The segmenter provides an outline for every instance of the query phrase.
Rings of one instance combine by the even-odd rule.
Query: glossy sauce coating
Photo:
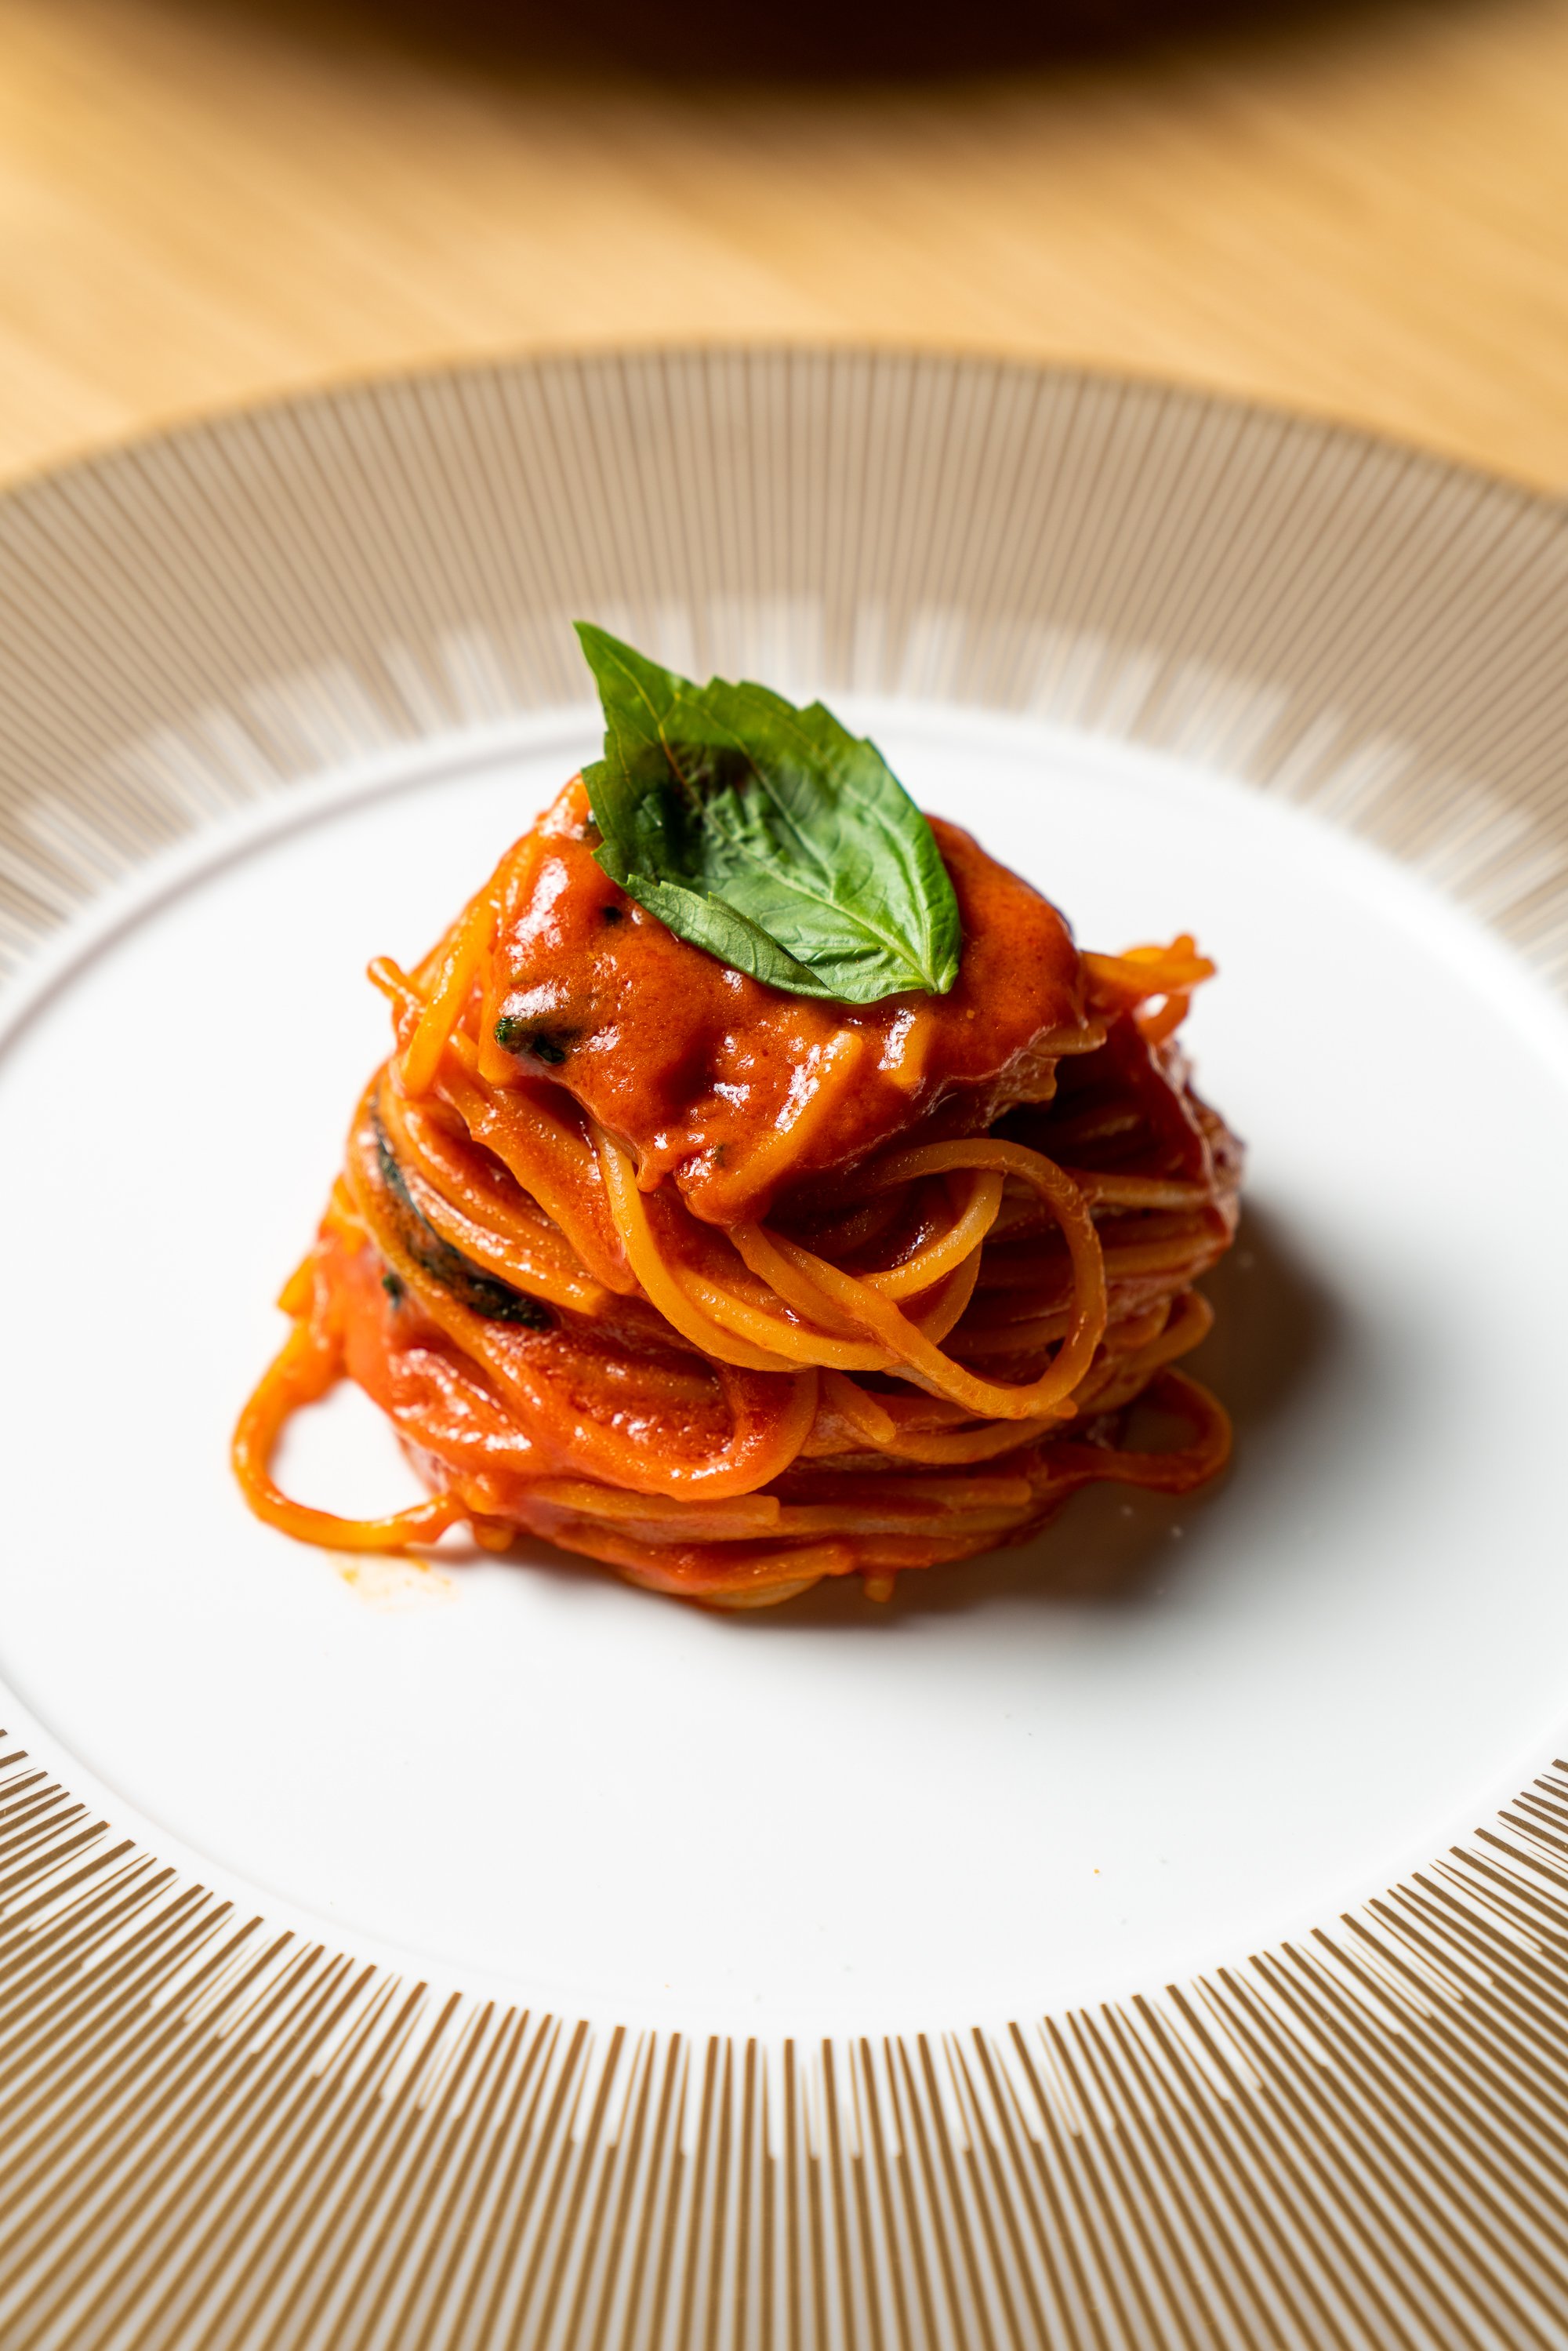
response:
[[[932,820],[958,900],[964,941],[959,979],[945,998],[908,992],[863,1008],[788,995],[741,974],[679,938],[627,897],[596,864],[585,788],[575,778],[535,829],[540,852],[525,902],[496,947],[506,982],[497,1029],[524,1080],[553,1081],[634,1153],[643,1190],[672,1179],[695,1216],[723,1226],[761,1216],[779,1193],[821,1181],[911,1132],[983,1129],[1012,1103],[1050,1099],[1059,1056],[1092,1050],[1104,1032],[1087,1005],[1085,974],[1066,922],[1051,904],[953,825]]]

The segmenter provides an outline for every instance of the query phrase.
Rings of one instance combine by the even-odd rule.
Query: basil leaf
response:
[[[577,632],[599,687],[606,722],[603,758],[583,771],[592,813],[602,837],[596,861],[628,894],[683,938],[775,988],[863,1005],[908,989],[946,994],[957,977],[961,941],[957,903],[929,824],[870,742],[852,736],[820,703],[801,710],[759,684],[713,680],[701,687],[663,668],[597,627],[579,622]]]

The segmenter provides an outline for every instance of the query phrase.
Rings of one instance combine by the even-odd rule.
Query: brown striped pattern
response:
[[[996,2032],[794,2046],[640,2034],[435,1993],[246,1917],[114,1835],[16,1752],[0,1761],[0,2343],[6,2351],[209,2345],[299,2350],[970,2351],[1568,2346],[1568,1766],[1555,1765],[1505,1817],[1358,1914],[1191,1985]],[[982,701],[1189,753],[1325,812],[1395,851],[1475,905],[1559,985],[1568,977],[1568,524],[1546,502],[1375,442],[1194,395],[980,363],[881,356],[715,353],[494,368],[362,390],[216,423],[32,485],[0,504],[0,970],[115,877],[222,810],[357,755],[580,696],[566,619],[585,611],[695,668]]]
[[[0,2340],[12,2346],[140,2344],[460,2351],[470,2346],[763,2351],[1155,2346],[1560,2346],[1567,2242],[1568,1765],[1556,1764],[1500,1823],[1355,1916],[1188,1986],[988,2033],[777,2046],[632,2033],[434,1993],[247,1918],[125,1844],[13,1750],[0,1759],[5,2137],[0,2154]]]
[[[1392,445],[1192,393],[967,361],[780,352],[564,361],[402,381],[236,416],[44,479],[0,504],[0,956],[8,962],[99,883],[214,810],[358,753],[582,695],[568,616],[590,611],[697,666],[743,664],[824,684],[974,698],[1187,752],[1331,813],[1440,875],[1556,976],[1568,971],[1561,795],[1568,735],[1568,522],[1561,507]]]

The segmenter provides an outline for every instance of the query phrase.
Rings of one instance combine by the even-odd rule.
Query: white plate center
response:
[[[1112,1491],[1082,1498],[1030,1549],[909,1580],[891,1610],[841,1589],[768,1616],[711,1617],[543,1554],[361,1581],[250,1521],[225,1464],[232,1418],[282,1330],[268,1301],[309,1239],[359,1085],[385,1048],[384,1009],[361,977],[371,954],[414,957],[592,743],[587,725],[533,725],[499,750],[429,747],[372,789],[299,795],[110,937],[92,937],[0,1052],[0,1209],[9,1245],[0,1422],[6,1528],[0,1577],[0,1667],[78,1788],[94,1779],[154,1844],[371,1953],[394,1948],[573,2012],[731,2030],[892,2030],[1019,2013],[1164,1980],[1322,1917],[1434,1853],[1528,1777],[1563,1718],[1568,1630],[1559,1474],[1568,1056],[1559,1013],[1500,949],[1402,873],[1313,820],[1164,760],[1017,722],[905,708],[875,713],[882,745],[913,789],[1056,897],[1086,945],[1110,948],[1192,927],[1223,968],[1189,1024],[1201,1083],[1251,1145],[1250,1224],[1213,1291],[1224,1321],[1207,1359],[1239,1424],[1236,1469],[1218,1493],[1180,1506]],[[302,1428],[287,1467],[309,1497],[340,1508],[389,1508],[414,1491],[390,1435],[352,1395]]]

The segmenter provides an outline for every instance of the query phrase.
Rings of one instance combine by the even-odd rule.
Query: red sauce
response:
[[[946,997],[907,993],[861,1008],[781,993],[732,969],[677,936],[627,897],[595,862],[586,790],[575,778],[536,828],[545,845],[527,904],[497,946],[510,982],[500,1010],[513,1028],[519,1074],[553,1081],[634,1152],[645,1190],[671,1177],[696,1216],[724,1226],[762,1214],[778,1191],[849,1166],[903,1134],[982,1130],[1012,1103],[1050,1099],[1058,1056],[1092,1050],[1104,1032],[1087,1007],[1085,976],[1065,919],[1038,892],[986,854],[966,831],[936,819],[932,825],[957,897],[965,940],[958,980]]]

